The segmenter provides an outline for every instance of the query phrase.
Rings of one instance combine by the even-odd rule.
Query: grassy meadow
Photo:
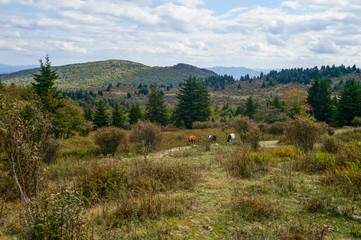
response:
[[[331,145],[324,140],[316,145],[313,151],[305,153],[296,147],[276,142],[284,136],[267,134],[262,135],[261,147],[256,151],[236,142],[227,144],[226,139],[231,130],[225,128],[187,130],[167,129],[162,134],[161,143],[147,156],[130,141],[120,146],[114,156],[103,156],[94,141],[94,134],[85,137],[77,136],[61,140],[62,148],[56,161],[48,164],[44,164],[44,196],[49,198],[51,193],[68,190],[67,195],[61,195],[61,199],[66,199],[69,194],[75,194],[81,201],[69,208],[80,212],[76,220],[69,220],[69,227],[79,232],[79,238],[90,239],[357,239],[361,237],[361,133],[357,130],[337,130]],[[20,232],[18,223],[20,203],[13,183],[3,172],[5,168],[2,164],[0,172],[0,239],[16,239]],[[189,135],[197,135],[197,143],[190,145],[186,144]],[[212,142],[210,146],[207,138],[209,134],[217,135],[217,142]],[[55,210],[45,217],[50,221],[57,214]]]

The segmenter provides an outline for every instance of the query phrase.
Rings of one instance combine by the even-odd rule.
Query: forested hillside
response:
[[[169,67],[151,67],[138,63],[121,60],[108,60],[106,61],[93,62],[78,64],[74,64],[57,67],[53,67],[59,76],[55,83],[59,88],[80,88],[101,87],[105,87],[111,84],[115,85],[119,83],[125,86],[144,84],[149,84],[156,83],[160,85],[163,84],[170,84],[177,85],[184,79],[191,75],[200,78],[204,78],[217,75],[213,72],[205,69],[201,69],[187,64],[179,64]],[[37,73],[39,69],[31,69],[9,74],[0,75],[0,79],[5,82],[19,84],[29,84],[33,79],[33,73]]]

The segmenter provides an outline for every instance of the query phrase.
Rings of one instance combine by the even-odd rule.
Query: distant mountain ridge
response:
[[[247,74],[251,77],[256,77],[260,76],[261,72],[265,73],[264,74],[269,72],[269,70],[265,70],[263,71],[261,70],[257,70],[244,67],[230,67],[214,66],[216,67],[206,68],[218,74],[219,75],[228,75],[233,76],[235,79],[239,80],[243,75],[243,77],[247,75]]]
[[[110,84],[115,85],[119,83],[123,85],[134,85],[145,84],[149,85],[153,83],[168,85],[178,85],[184,79],[190,76],[194,76],[198,78],[205,78],[211,76],[216,76],[217,74],[212,71],[195,67],[191,65],[180,63],[176,65],[167,67],[151,67],[139,63],[123,60],[107,60],[105,61],[101,61],[75,64],[53,67],[57,72],[59,77],[54,83],[60,88],[73,88],[106,87]],[[21,71],[9,74],[0,75],[0,79],[6,83],[24,84],[28,84],[33,81],[33,74],[38,72],[40,68],[36,68]]]
[[[28,69],[36,68],[38,66],[34,65],[18,65],[14,66],[12,65],[0,64],[0,74],[8,74],[23,70]]]

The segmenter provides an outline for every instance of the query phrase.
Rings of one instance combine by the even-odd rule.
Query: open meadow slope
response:
[[[217,75],[213,72],[205,69],[201,69],[187,64],[179,64],[169,67],[151,67],[138,63],[121,60],[108,60],[106,61],[92,62],[54,67],[60,77],[54,83],[60,88],[81,88],[85,89],[93,87],[106,87],[110,84],[115,85],[119,83],[126,86],[144,84],[149,85],[153,83],[170,85],[169,84],[177,85],[184,79],[191,75],[200,78],[204,78]],[[39,69],[29,69],[10,74],[6,74],[0,75],[0,79],[6,83],[25,84],[29,84],[33,79],[32,73],[38,73]]]

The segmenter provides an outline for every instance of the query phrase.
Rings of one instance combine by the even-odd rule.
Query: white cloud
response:
[[[213,10],[207,9],[207,2],[202,0],[158,0],[154,6],[151,0],[60,0],[56,1],[46,0],[31,1],[21,0],[0,0],[0,33],[1,40],[0,53],[10,55],[11,51],[17,51],[16,56],[21,57],[21,51],[26,55],[51,52],[54,57],[66,57],[72,58],[72,54],[84,56],[84,61],[96,59],[121,58],[140,61],[150,65],[174,65],[178,61],[202,66],[221,65],[245,65],[251,67],[289,67],[307,63],[311,65],[324,64],[358,63],[361,50],[361,14],[361,0],[347,0],[343,1],[329,0],[286,0],[277,8],[235,8],[224,14],[217,15]],[[23,7],[6,9],[1,6],[10,6],[16,3]],[[65,58],[61,63],[67,63]],[[33,56],[37,59],[42,56]]]

